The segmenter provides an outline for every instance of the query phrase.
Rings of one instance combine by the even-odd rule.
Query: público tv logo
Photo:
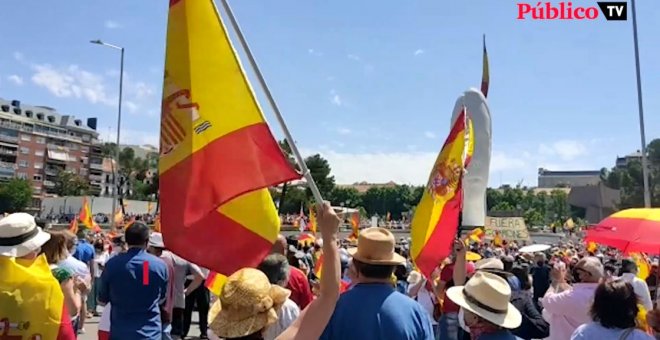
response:
[[[627,2],[597,2],[597,6],[583,7],[585,6],[576,6],[571,2],[563,2],[553,3],[549,2],[525,3],[517,3],[518,14],[517,19],[521,20],[596,20],[601,14],[607,21],[623,21],[627,20]]]

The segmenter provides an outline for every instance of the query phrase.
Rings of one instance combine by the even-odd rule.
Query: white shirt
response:
[[[625,330],[616,328],[605,328],[600,323],[592,322],[593,323],[584,324],[577,328],[570,338],[572,340],[583,340],[600,339],[604,340],[611,339],[620,339]],[[629,333],[625,340],[654,340],[655,338],[637,329],[636,329]]]
[[[110,316],[111,312],[111,308],[110,303],[107,303],[104,307],[98,325],[98,330],[101,331],[110,332],[111,319]]]
[[[426,289],[426,281],[425,279],[418,292],[416,297],[413,297],[423,308],[428,314],[431,321],[432,325],[437,325],[437,321],[434,320],[433,314],[434,310],[435,298],[434,294]],[[409,285],[409,289],[413,285]]]
[[[277,322],[267,328],[264,334],[264,340],[274,340],[296,320],[300,314],[300,310],[297,304],[291,300],[287,299],[279,310],[277,314],[278,318]],[[214,334],[210,328],[207,331],[207,335],[210,340],[221,340],[218,336]]]
[[[630,283],[633,287],[634,291],[638,298],[640,303],[643,305],[646,311],[651,311],[653,308],[653,303],[651,299],[650,292],[647,283],[643,280],[637,277],[636,274],[630,273],[624,273],[620,278],[626,282]]]
[[[104,252],[95,255],[92,264],[94,267],[94,277],[96,278],[100,278],[103,270],[102,268],[105,264],[109,257],[109,256],[108,252],[104,251]]]

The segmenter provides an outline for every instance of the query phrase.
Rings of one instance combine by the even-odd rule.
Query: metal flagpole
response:
[[[252,68],[266,97],[271,108],[275,114],[287,141],[300,167],[310,189],[317,203],[322,204],[323,200],[319,190],[296,145],[283,118],[281,113],[271,93],[261,72],[237,21],[227,1],[228,0],[221,0],[224,9],[231,23],[233,29],[236,34]],[[220,14],[213,0],[208,0],[213,3],[218,19],[222,22]]]
[[[636,73],[637,92],[640,130],[641,142],[642,164],[642,169],[644,192],[644,205],[647,209],[651,207],[651,197],[649,187],[649,178],[648,163],[646,149],[646,144],[644,120],[642,92],[640,67],[638,38],[635,0],[631,0],[631,7],[633,31],[634,49]]]

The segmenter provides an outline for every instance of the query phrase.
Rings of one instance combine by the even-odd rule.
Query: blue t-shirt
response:
[[[125,253],[119,254],[108,260],[101,276],[101,282],[99,290],[99,301],[106,303],[110,302],[112,306],[111,311],[111,339],[132,340],[152,339],[160,340],[162,335],[161,315],[159,306],[166,298],[168,275],[167,266],[160,258],[147,253],[144,249],[132,248]],[[148,284],[144,284],[144,263],[148,263]]]
[[[84,239],[79,241],[72,256],[82,262],[86,264],[90,263],[93,260],[95,253],[94,247],[85,240]]]
[[[434,340],[434,335],[430,318],[425,310],[414,300],[398,292],[389,284],[372,283],[374,284],[359,284],[341,295],[338,301],[334,312],[320,339],[325,340],[336,339],[349,340],[353,339],[358,340]]]

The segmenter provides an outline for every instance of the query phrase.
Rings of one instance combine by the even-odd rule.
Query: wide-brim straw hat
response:
[[[273,324],[277,321],[277,312],[290,295],[290,291],[279,286],[271,284],[265,274],[255,268],[244,268],[229,276],[222,290],[219,298],[212,307],[209,313],[210,328],[219,338],[237,338],[256,333]]]
[[[511,294],[511,289],[508,283],[500,277],[494,274],[481,271],[477,271],[471,279],[467,281],[466,286],[457,286],[449,288],[446,293],[448,298],[461,307],[498,326],[509,329],[514,329],[521,325],[522,319],[521,313],[509,302]]]
[[[358,237],[357,248],[347,249],[350,255],[357,260],[363,263],[375,265],[397,265],[405,263],[406,259],[394,251],[396,241],[394,236],[388,229],[377,227],[371,227],[361,231]]]
[[[15,257],[22,257],[31,253],[38,249],[50,239],[51,235],[37,226],[33,216],[26,213],[12,213],[0,219],[0,256]]]

